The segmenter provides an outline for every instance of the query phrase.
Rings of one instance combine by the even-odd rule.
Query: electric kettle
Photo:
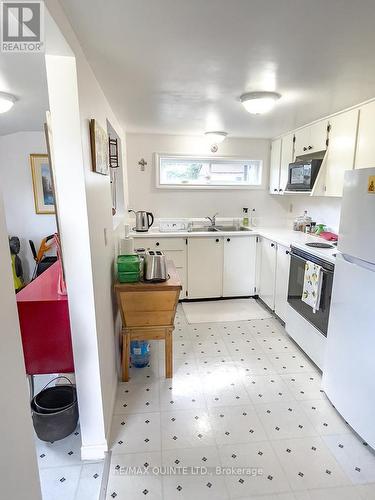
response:
[[[135,214],[136,218],[136,224],[134,229],[138,232],[147,232],[152,225],[154,221],[154,217],[152,213],[151,212],[141,211],[135,211],[130,209],[128,212],[132,212]]]

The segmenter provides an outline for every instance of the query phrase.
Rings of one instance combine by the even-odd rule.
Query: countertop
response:
[[[294,231],[290,229],[277,227],[278,228],[268,227],[252,227],[251,230],[238,231],[202,232],[190,232],[186,231],[166,232],[161,232],[156,228],[146,232],[140,232],[130,231],[129,236],[135,238],[166,238],[181,237],[185,238],[204,237],[236,236],[240,237],[249,236],[260,236],[271,240],[283,246],[288,247],[294,246],[323,259],[330,262],[335,263],[335,256],[338,252],[336,245],[331,249],[312,248],[305,245],[309,242],[320,242],[331,243],[318,236],[302,233],[304,232]]]

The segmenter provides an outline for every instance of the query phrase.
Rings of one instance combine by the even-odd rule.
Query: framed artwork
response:
[[[109,175],[109,153],[108,134],[98,123],[95,119],[90,119],[90,137],[91,147],[92,163],[93,171],[100,174],[105,175]]]
[[[49,158],[47,154],[30,154],[30,161],[32,176],[35,208],[36,214],[55,214],[55,201],[54,196],[53,181],[49,162]]]

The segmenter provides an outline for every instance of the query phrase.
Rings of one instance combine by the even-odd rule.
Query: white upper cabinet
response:
[[[329,143],[325,159],[324,195],[327,196],[342,196],[344,175],[345,170],[352,170],[354,167],[354,162],[356,141],[358,120],[358,109],[355,109],[332,117],[329,121],[330,126],[329,137]]]
[[[355,169],[364,168],[375,167],[375,142],[374,137],[375,115],[375,102],[370,102],[359,109],[359,118],[358,133],[357,146],[355,158]]]
[[[281,158],[280,170],[279,183],[279,193],[281,194],[285,191],[287,184],[288,180],[289,164],[294,161],[294,134],[290,133],[282,137]]]
[[[247,296],[254,295],[255,291],[256,269],[256,236],[242,237],[224,237],[224,256],[223,279],[223,297]]]
[[[323,120],[298,130],[295,133],[295,156],[297,157],[303,155],[309,154],[325,150],[327,147],[326,143],[328,131],[327,133],[328,120]]]
[[[270,170],[270,193],[275,194],[279,192],[280,169],[281,155],[281,147],[282,143],[281,139],[277,139],[271,142],[271,147]]]

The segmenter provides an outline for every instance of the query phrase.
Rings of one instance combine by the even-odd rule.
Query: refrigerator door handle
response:
[[[343,254],[339,254],[339,257],[344,258],[342,259],[349,263],[368,270],[374,272],[375,272],[375,263],[368,262],[364,260],[357,258],[347,254],[341,253]]]

